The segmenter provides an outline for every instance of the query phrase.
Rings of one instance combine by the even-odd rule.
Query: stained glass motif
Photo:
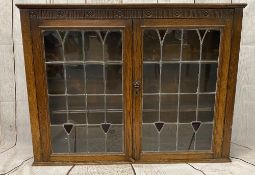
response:
[[[162,127],[163,129],[164,123],[165,122],[156,122],[154,123],[159,133],[160,132],[161,132]]]
[[[123,152],[123,117],[123,69],[122,65],[123,61],[122,52],[122,30],[48,30],[43,32],[44,40],[44,45],[45,67],[47,75],[48,94],[49,106],[49,114],[51,123],[51,137],[52,149],[54,153],[85,153],[85,154],[102,152],[101,153]]]
[[[144,29],[143,34],[143,98],[142,121],[142,151],[147,152],[191,151],[211,150],[212,136],[214,120],[214,109],[216,89],[220,36],[220,30],[216,29],[176,29],[162,28],[160,29]]]
[[[110,123],[102,123],[101,126],[105,134],[108,132],[111,125]]]
[[[70,133],[73,127],[73,124],[64,124],[64,128],[67,134],[71,134]]]

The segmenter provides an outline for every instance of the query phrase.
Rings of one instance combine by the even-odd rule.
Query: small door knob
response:
[[[133,84],[134,90],[135,88],[135,92],[137,95],[140,90],[141,86],[141,82],[139,81],[134,81]]]

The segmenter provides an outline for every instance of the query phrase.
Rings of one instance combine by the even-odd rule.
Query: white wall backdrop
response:
[[[0,0],[1,9],[0,12],[0,153],[15,144],[16,137],[16,133],[18,133],[18,140],[17,144],[29,149],[31,152],[31,137],[29,119],[28,105],[26,87],[26,82],[24,66],[22,40],[20,25],[19,12],[15,5],[17,3],[41,3],[45,4],[56,3],[144,3],[157,3],[157,0],[36,0],[38,1],[27,0]],[[234,3],[244,2],[249,4],[244,11],[242,39],[239,66],[236,98],[234,116],[233,132],[232,137],[232,142],[246,146],[255,148],[255,71],[255,17],[255,0],[250,0],[195,0],[195,3],[231,3],[231,1]],[[158,3],[194,3],[194,0],[158,0]]]

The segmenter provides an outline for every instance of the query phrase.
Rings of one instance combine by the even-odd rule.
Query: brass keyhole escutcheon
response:
[[[141,86],[141,82],[139,81],[134,81],[133,84],[133,86],[135,90],[135,94],[138,94],[140,90]]]

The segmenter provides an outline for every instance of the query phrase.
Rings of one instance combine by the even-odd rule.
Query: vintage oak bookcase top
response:
[[[243,9],[247,4],[174,4],[84,5],[35,5],[19,4],[20,9],[27,83],[35,165],[86,163],[157,162],[218,162],[229,161],[230,142],[240,41]]]

